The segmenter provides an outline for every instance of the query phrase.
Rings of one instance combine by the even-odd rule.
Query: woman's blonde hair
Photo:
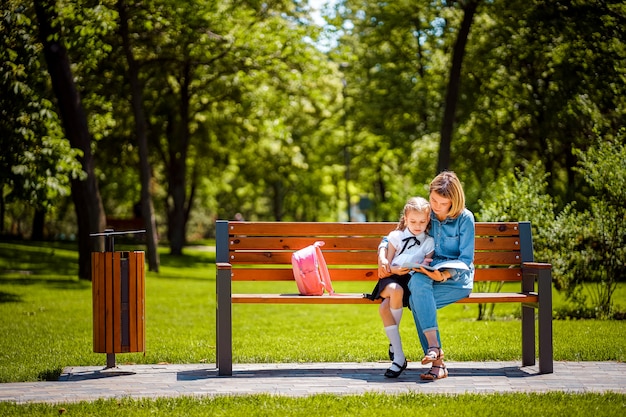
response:
[[[435,192],[445,198],[450,200],[452,204],[448,216],[451,218],[455,218],[459,216],[465,208],[465,197],[462,185],[461,185],[460,181],[454,172],[450,171],[443,171],[432,180],[430,184],[430,193]]]
[[[411,197],[406,203],[404,207],[398,224],[395,230],[403,230],[407,228],[406,221],[406,217],[408,213],[413,211],[422,213],[427,212],[429,220],[430,218],[430,205],[429,201],[422,197]]]

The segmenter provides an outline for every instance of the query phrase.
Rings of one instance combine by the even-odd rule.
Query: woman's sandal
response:
[[[443,379],[448,377],[448,371],[445,365],[442,364],[441,366],[435,365],[432,366],[430,370],[426,373],[424,374],[420,374],[420,378],[423,380],[434,381],[439,379]],[[435,373],[433,372],[433,368],[443,369],[443,375],[440,375],[439,372]]]
[[[392,363],[392,367],[388,368],[385,373],[384,376],[388,378],[395,378],[399,377],[402,372],[406,369],[408,364],[406,360],[405,360],[403,365],[401,366],[395,362]],[[395,365],[398,369],[399,367],[399,372],[392,369],[393,365]]]
[[[429,347],[428,350],[427,354],[422,358],[421,362],[423,365],[434,362],[436,361],[444,358],[444,353],[442,349],[439,347],[435,346],[433,347]]]

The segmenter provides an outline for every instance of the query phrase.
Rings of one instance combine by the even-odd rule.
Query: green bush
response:
[[[484,221],[530,221],[531,223],[536,261],[549,261],[547,247],[548,233],[554,220],[555,203],[550,195],[546,193],[548,176],[539,165],[529,166],[524,173],[519,170],[499,180],[493,190],[489,201],[479,201],[481,208],[477,216],[477,220]],[[494,319],[494,304],[488,305],[479,304],[478,320]],[[502,286],[492,282],[476,282],[475,291],[499,291]]]
[[[509,221],[528,220],[532,222],[536,259],[552,263],[556,289],[564,292],[574,305],[570,310],[572,317],[618,318],[625,315],[611,303],[618,282],[624,281],[626,274],[626,182],[626,148],[623,143],[624,131],[618,138],[601,140],[585,151],[575,150],[579,163],[577,170],[582,173],[588,186],[589,196],[577,202],[569,202],[555,218],[556,203],[546,191],[548,175],[540,165],[529,166],[524,173],[520,170],[499,181],[488,201],[482,201],[478,219],[484,221]]]
[[[557,288],[565,291],[569,298],[582,307],[588,305],[587,298],[598,318],[612,318],[616,313],[611,301],[618,282],[623,281],[626,275],[626,205],[626,148],[619,137],[617,140],[607,140],[591,147],[585,152],[577,151],[580,163],[577,169],[582,173],[592,192],[588,200],[588,210],[577,212],[575,203],[571,203],[559,214],[550,232],[548,242],[554,251],[553,263]],[[582,283],[592,283],[585,286],[584,292]]]
[[[507,176],[500,179],[494,187],[488,201],[483,200],[479,201],[480,209],[477,218],[481,221],[530,221],[532,226],[533,239],[536,261],[549,261],[547,248],[548,248],[549,231],[554,223],[556,204],[553,199],[546,191],[548,186],[547,179],[548,175],[540,164],[527,166],[525,171],[518,169],[515,174],[511,173]]]

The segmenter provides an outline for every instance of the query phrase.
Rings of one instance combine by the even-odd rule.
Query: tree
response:
[[[59,121],[51,103],[40,63],[40,50],[27,8],[12,1],[4,4],[0,24],[0,35],[3,47],[0,51],[0,148],[4,150],[0,155],[0,233],[5,232],[5,215],[6,205],[22,202],[36,213],[31,234],[32,239],[43,239],[43,215],[53,211],[59,198],[70,194],[70,178],[81,176],[81,167],[77,160],[78,151],[70,147],[62,132]]]
[[[396,219],[399,210],[410,195],[425,195],[426,191],[420,186],[435,175],[441,124],[447,60],[443,47],[447,42],[447,24],[439,15],[439,6],[437,2],[427,5],[411,1],[381,2],[362,2],[346,0],[336,5],[336,16],[329,18],[340,42],[331,53],[333,61],[347,64],[343,69],[346,85],[346,130],[351,135],[347,140],[351,150],[354,194],[365,194],[376,202],[370,215],[371,219]]]
[[[597,141],[596,130],[613,136],[623,124],[626,84],[620,74],[624,69],[624,47],[626,14],[621,1],[562,2],[540,1],[483,2],[468,45],[464,74],[464,87],[459,101],[458,128],[455,148],[473,166],[465,177],[477,190],[527,161],[533,164],[542,164],[549,173],[549,192],[556,196],[560,207],[573,200],[581,200],[581,191],[585,189],[584,178],[574,169],[578,160],[572,149],[584,149]]]
[[[34,3],[44,55],[47,65],[65,133],[71,145],[83,152],[80,161],[83,169],[86,174],[86,178],[73,178],[71,182],[72,196],[78,221],[79,275],[80,279],[91,279],[91,252],[103,250],[103,240],[91,238],[90,234],[102,232],[105,226],[104,210],[100,196],[94,170],[94,162],[91,150],[91,139],[87,125],[87,118],[81,103],[81,99],[74,82],[70,64],[70,60],[63,42],[63,37],[58,25],[54,24],[56,20],[55,2],[47,0],[36,0]]]
[[[282,216],[282,204],[287,201],[285,179],[295,179],[281,156],[299,153],[291,143],[314,129],[320,114],[328,113],[321,102],[329,95],[319,89],[328,85],[328,79],[320,79],[315,86],[311,81],[321,71],[316,68],[323,63],[323,55],[309,53],[316,48],[305,43],[305,34],[295,17],[301,13],[289,2],[276,2],[269,10],[266,5],[242,7],[238,4],[224,3],[219,7],[202,2],[187,2],[176,7],[174,12],[154,1],[133,9],[129,21],[141,77],[146,93],[143,102],[146,109],[150,144],[160,158],[156,170],[165,173],[156,179],[164,182],[165,190],[162,201],[167,217],[170,250],[172,254],[180,254],[186,241],[186,230],[199,196],[217,195],[218,191],[240,181],[246,184],[225,199],[230,207],[240,203],[249,204],[257,198],[272,207],[273,216]],[[280,150],[280,160],[275,153],[262,158],[266,149]],[[233,170],[239,171],[235,179],[230,177]],[[252,190],[251,194],[243,194],[243,189]],[[254,208],[265,213],[259,204]]]
[[[481,2],[479,8],[472,10],[479,2],[434,2],[404,1],[375,3],[346,0],[338,3],[330,20],[338,35],[339,44],[332,52],[336,62],[354,62],[347,72],[347,85],[354,89],[350,96],[356,105],[348,119],[359,126],[359,146],[372,142],[361,155],[367,155],[369,167],[379,167],[379,175],[373,175],[366,163],[357,170],[370,179],[379,178],[377,187],[391,197],[422,190],[415,186],[433,174],[447,164],[432,167],[431,160],[448,156],[451,164],[464,181],[469,205],[475,205],[490,184],[528,162],[544,164],[549,173],[550,192],[558,196],[559,205],[578,197],[584,188],[582,178],[573,168],[577,162],[572,148],[588,146],[595,138],[591,133],[594,127],[611,134],[615,134],[623,110],[626,85],[620,75],[624,61],[624,11],[622,2],[555,2],[545,1]],[[459,50],[462,40],[466,41],[461,67]],[[372,194],[379,205],[385,199],[377,192]],[[470,32],[465,31],[471,21],[475,21]],[[445,105],[445,122],[440,114]]]
[[[128,77],[130,86],[132,106],[135,123],[135,133],[139,151],[141,190],[141,212],[146,229],[146,236],[149,270],[159,272],[159,259],[157,241],[157,234],[153,203],[150,188],[152,175],[149,159],[147,122],[143,106],[143,88],[140,84],[139,73],[140,69],[133,52],[130,39],[129,20],[126,2],[122,0],[117,0],[117,7],[120,23],[120,33],[122,40],[122,45],[128,66]]]
[[[468,0],[450,3],[458,3],[463,11],[463,19],[460,25],[452,53],[452,57],[446,93],[444,113],[441,129],[441,134],[438,165],[438,172],[451,168],[450,161],[451,146],[453,130],[456,119],[456,112],[458,99],[460,92],[463,60],[471,26],[480,0]]]

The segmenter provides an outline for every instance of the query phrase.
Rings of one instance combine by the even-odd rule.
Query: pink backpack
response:
[[[292,258],[293,272],[299,291],[301,295],[323,295],[325,290],[332,296],[334,293],[328,269],[320,247],[326,243],[322,241],[318,241],[311,245],[306,247],[293,253]]]

